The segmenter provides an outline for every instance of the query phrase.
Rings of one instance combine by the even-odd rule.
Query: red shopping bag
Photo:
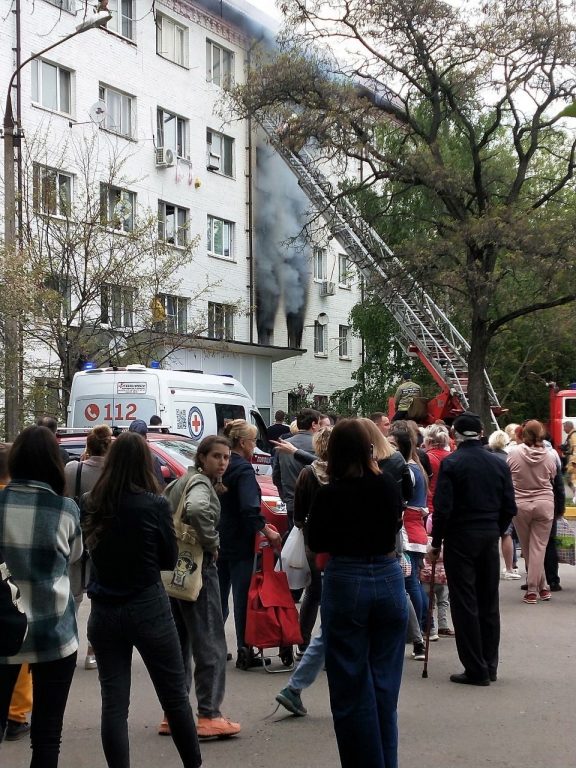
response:
[[[286,572],[274,570],[274,552],[272,546],[266,542],[261,544],[260,549],[262,556],[261,571],[253,573],[248,595],[247,616],[245,638],[246,644],[260,649],[282,647],[302,643],[298,613],[288,585]]]

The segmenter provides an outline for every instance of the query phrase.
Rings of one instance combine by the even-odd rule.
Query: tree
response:
[[[155,211],[138,211],[130,189],[136,182],[125,173],[126,156],[101,152],[97,128],[89,137],[71,138],[64,146],[50,147],[42,135],[28,140],[22,200],[21,246],[16,254],[0,253],[4,278],[0,299],[2,315],[15,317],[22,331],[22,357],[17,363],[28,398],[24,408],[31,411],[34,401],[61,390],[58,407],[65,417],[73,375],[90,359],[100,365],[149,364],[152,359],[160,360],[188,343],[191,336],[206,331],[206,318],[192,315],[188,306],[173,306],[172,294],[178,293],[177,272],[190,266],[198,238],[191,238],[185,228],[170,230],[170,222]],[[207,286],[188,299],[191,304],[206,292]],[[74,177],[58,169],[74,168]]]
[[[297,148],[308,142],[318,158],[330,160],[332,169],[347,182],[334,188],[333,197],[371,193],[371,222],[387,233],[403,267],[429,289],[449,314],[459,318],[472,346],[468,357],[470,406],[489,424],[489,402],[483,375],[493,337],[522,317],[575,301],[576,293],[572,276],[575,264],[576,206],[574,183],[576,142],[559,117],[562,108],[576,97],[576,31],[570,3],[562,0],[487,0],[476,5],[422,0],[389,0],[367,4],[358,0],[285,0],[282,8],[287,26],[276,51],[253,55],[245,84],[230,89],[229,102],[236,115],[266,117],[289,126],[291,144]],[[337,60],[352,62],[343,67]]]

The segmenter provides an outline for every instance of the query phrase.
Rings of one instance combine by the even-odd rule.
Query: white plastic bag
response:
[[[309,585],[311,581],[311,576],[310,567],[307,559],[303,531],[297,527],[293,527],[282,549],[281,558],[276,566],[276,570],[280,570],[280,566],[287,575],[287,578],[290,589],[295,590],[302,589]]]

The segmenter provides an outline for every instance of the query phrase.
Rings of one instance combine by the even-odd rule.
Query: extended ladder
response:
[[[301,187],[316,209],[326,221],[331,233],[344,249],[351,260],[369,282],[379,277],[382,296],[388,309],[396,320],[407,348],[416,347],[428,362],[430,372],[458,398],[464,408],[468,408],[468,370],[467,357],[471,347],[424,289],[402,269],[402,265],[379,235],[360,215],[348,198],[335,196],[332,184],[317,168],[314,158],[303,148],[293,152],[285,138],[285,131],[266,118],[260,122],[271,144],[295,174]],[[492,412],[501,410],[498,399],[485,370],[484,375]],[[390,275],[386,270],[386,265],[390,265]]]

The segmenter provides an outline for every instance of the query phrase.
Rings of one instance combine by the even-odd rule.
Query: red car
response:
[[[191,439],[179,434],[164,433],[149,431],[147,437],[148,442],[153,453],[158,457],[166,483],[181,476],[194,464],[197,448],[197,443]],[[256,479],[261,488],[262,494],[261,509],[268,523],[275,526],[282,536],[288,531],[288,522],[285,506],[281,501],[270,475],[262,475],[256,474]],[[73,434],[67,433],[57,434],[58,441],[69,454],[72,460],[78,460],[85,449],[87,432],[77,432]]]

